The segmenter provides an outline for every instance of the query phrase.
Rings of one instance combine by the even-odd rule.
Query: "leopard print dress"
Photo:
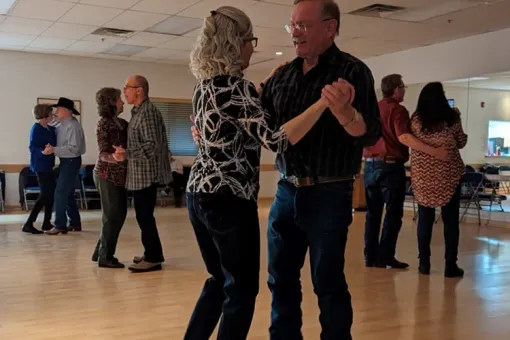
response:
[[[433,133],[423,132],[421,122],[415,112],[411,119],[411,130],[414,136],[426,144],[435,147],[439,147],[443,146],[452,150],[453,156],[447,161],[442,161],[422,152],[413,149],[411,152],[411,177],[413,193],[418,203],[425,207],[441,207],[447,204],[453,196],[465,170],[463,161],[459,151],[467,144],[467,136],[464,132],[460,120],[450,127],[446,126],[439,132]]]

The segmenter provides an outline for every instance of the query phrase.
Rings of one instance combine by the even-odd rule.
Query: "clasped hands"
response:
[[[120,162],[122,162],[126,160],[127,158],[126,149],[120,146],[114,146],[112,147],[116,150],[115,151],[112,155],[115,161]]]
[[[339,78],[338,80],[329,85],[327,85],[322,89],[321,96],[319,103],[323,105],[325,109],[329,108],[333,115],[337,118],[341,125],[346,125],[354,119],[355,110],[352,106],[355,96],[355,89],[350,83],[343,79]]]
[[[43,149],[42,154],[46,155],[50,155],[54,153],[54,148],[51,144],[47,144],[45,147],[45,149]]]

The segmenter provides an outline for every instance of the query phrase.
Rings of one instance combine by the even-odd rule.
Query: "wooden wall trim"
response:
[[[170,98],[156,97],[152,97],[149,99],[153,102],[166,103],[172,103],[191,104],[192,102],[192,100],[191,99],[179,98]]]

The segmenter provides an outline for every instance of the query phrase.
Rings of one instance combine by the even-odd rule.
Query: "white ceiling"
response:
[[[252,67],[268,68],[294,57],[290,36],[282,29],[289,20],[293,0],[18,0],[8,14],[0,17],[0,49],[17,50],[32,52],[158,62],[187,65],[189,61],[189,54],[197,33],[196,29],[179,36],[148,32],[156,29],[157,24],[173,16],[181,17],[181,23],[188,27],[199,26],[204,16],[221,5],[233,5],[246,11],[255,25],[255,35],[259,37],[259,46],[252,60]],[[342,10],[341,33],[337,40],[342,49],[362,58],[390,53],[510,27],[510,0],[426,0],[337,0]],[[370,17],[346,14],[375,2],[406,7],[405,11],[383,17]],[[127,38],[90,35],[100,27],[134,30],[134,34]],[[281,57],[275,54],[282,51]]]
[[[445,83],[445,85],[457,87],[468,88],[466,87],[473,88],[499,90],[510,91],[510,71],[504,72],[484,75],[477,77],[466,78],[443,82]]]

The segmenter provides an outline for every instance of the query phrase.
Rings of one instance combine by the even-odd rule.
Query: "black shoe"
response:
[[[43,222],[41,229],[44,231],[48,231],[54,228],[54,225],[51,224],[51,222]]]
[[[28,233],[31,234],[43,234],[44,232],[39,230],[34,227],[32,223],[26,223],[22,228],[22,232]]]
[[[119,268],[117,269],[125,268],[125,265],[121,263],[116,259],[115,258],[111,260],[103,262],[104,261],[99,261],[98,263],[98,267],[107,268]]]
[[[95,251],[92,256],[91,260],[94,262],[98,262],[98,252]]]
[[[375,266],[375,260],[371,258],[365,258],[365,267],[370,268]]]
[[[409,267],[409,264],[404,262],[401,262],[394,258],[393,259],[387,262],[387,265],[394,269],[405,269]]]
[[[448,278],[463,277],[464,275],[464,270],[458,267],[456,263],[452,262],[454,263],[446,263],[445,269],[444,272],[444,276]]]
[[[394,258],[388,261],[380,260],[376,261],[375,266],[378,268],[385,268],[389,267],[395,269],[405,269],[409,267],[409,264],[402,262],[398,261],[398,260]]]
[[[428,261],[420,261],[419,267],[418,270],[420,274],[425,275],[430,275],[430,262]]]

